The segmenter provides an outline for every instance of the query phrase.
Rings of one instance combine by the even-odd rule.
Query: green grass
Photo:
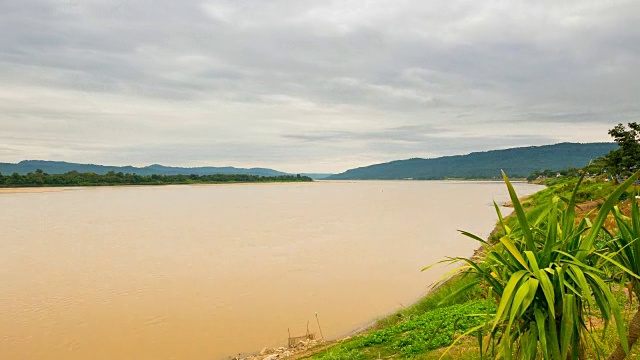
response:
[[[327,360],[357,360],[366,359],[366,356],[362,352],[355,349],[348,349],[342,346],[336,346],[317,356],[316,359]]]
[[[377,329],[393,326],[413,317],[438,308],[444,306],[453,305],[463,303],[483,295],[482,291],[479,287],[475,287],[464,293],[457,296],[451,297],[457,290],[470,284],[473,280],[468,277],[455,276],[446,280],[435,286],[433,290],[427,295],[414,304],[392,315],[378,321],[375,327]],[[444,299],[447,302],[441,303]]]
[[[561,177],[563,178],[551,179],[542,182],[549,187],[530,196],[527,203],[522,205],[528,207],[537,207],[549,203],[554,196],[568,197],[575,186],[577,182],[577,178],[573,178]],[[585,179],[582,183],[576,195],[576,203],[606,198],[613,190],[617,186],[611,181],[606,182],[600,179]],[[622,200],[638,193],[638,187],[630,187],[621,197]]]
[[[373,329],[345,341],[340,344],[313,356],[314,359],[331,360],[356,360],[373,359],[381,357],[397,356],[414,358],[428,350],[451,344],[454,338],[454,324],[458,333],[481,319],[472,319],[466,315],[482,311],[486,313],[493,305],[489,304],[484,300],[474,300],[484,292],[477,286],[462,294],[452,296],[456,291],[472,282],[470,278],[457,276],[445,281],[415,304],[379,321]],[[445,327],[446,331],[435,331]],[[446,299],[446,303],[440,303]]]
[[[488,316],[482,314],[492,314],[495,310],[495,305],[491,301],[480,299],[442,307],[421,313],[416,313],[407,317],[393,325],[378,329],[356,337],[350,340],[314,357],[316,359],[328,360],[333,359],[367,359],[372,357],[398,355],[407,358],[415,357],[428,351],[450,345],[461,334],[487,321]]]

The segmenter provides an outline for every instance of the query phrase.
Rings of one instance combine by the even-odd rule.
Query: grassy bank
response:
[[[461,338],[450,348],[456,339],[489,318],[497,306],[495,299],[488,299],[486,286],[474,284],[471,278],[457,275],[445,281],[414,305],[379,321],[370,330],[341,341],[334,346],[309,356],[307,358],[326,360],[352,359],[357,360],[386,358],[445,359],[481,359],[479,341],[487,342],[479,333],[473,332]],[[522,200],[525,216],[532,221],[544,215],[554,197],[570,198],[578,178],[559,178],[547,180],[543,183],[548,187]],[[593,219],[604,201],[616,188],[616,184],[595,179],[586,179],[577,191],[575,196],[578,207],[576,214],[578,219],[585,217]],[[611,351],[617,343],[618,337],[614,327],[604,328],[598,312],[594,310],[588,317],[591,329],[604,352]],[[630,303],[627,293],[614,285],[615,295],[621,305],[627,322],[636,310],[635,304]],[[638,191],[639,187],[631,187],[618,197],[619,205],[623,212],[630,208],[630,200]],[[497,225],[489,240],[495,243],[505,232]],[[516,216],[510,216],[505,219],[506,226],[513,227],[516,221]],[[608,220],[604,225],[611,231],[615,231],[615,222]],[[632,355],[640,353],[638,350],[633,350]],[[480,251],[476,256],[483,256]],[[449,351],[443,356],[445,349]]]

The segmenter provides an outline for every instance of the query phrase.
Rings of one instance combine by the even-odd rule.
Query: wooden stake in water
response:
[[[318,317],[318,313],[316,312],[315,311],[315,315],[317,322],[320,332],[322,340],[324,343],[324,338],[321,327],[319,321]]]

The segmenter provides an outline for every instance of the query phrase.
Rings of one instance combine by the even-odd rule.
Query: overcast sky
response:
[[[244,0],[215,1],[103,0],[1,0],[0,9],[0,162],[40,159],[109,164],[268,167],[291,172],[340,172],[349,168],[398,159],[468,153],[472,151],[563,142],[610,141],[607,130],[619,122],[640,121],[640,1],[480,1],[476,0],[290,1]]]

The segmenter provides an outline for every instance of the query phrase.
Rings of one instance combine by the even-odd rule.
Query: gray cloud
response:
[[[514,146],[537,145],[562,141],[608,141],[606,130],[619,122],[637,120],[640,108],[637,98],[640,88],[640,3],[629,1],[591,2],[580,1],[515,3],[507,1],[327,1],[155,1],[35,1],[4,0],[0,5],[0,123],[3,135],[0,161],[42,158],[115,164],[137,164],[270,166],[287,171],[337,171],[396,158],[427,157]]]
[[[286,134],[282,137],[298,140],[315,142],[336,141],[359,141],[380,140],[414,142],[423,142],[429,139],[435,138],[448,131],[434,126],[428,125],[410,125],[392,128],[387,128],[379,130],[341,131],[316,131],[300,134]]]

